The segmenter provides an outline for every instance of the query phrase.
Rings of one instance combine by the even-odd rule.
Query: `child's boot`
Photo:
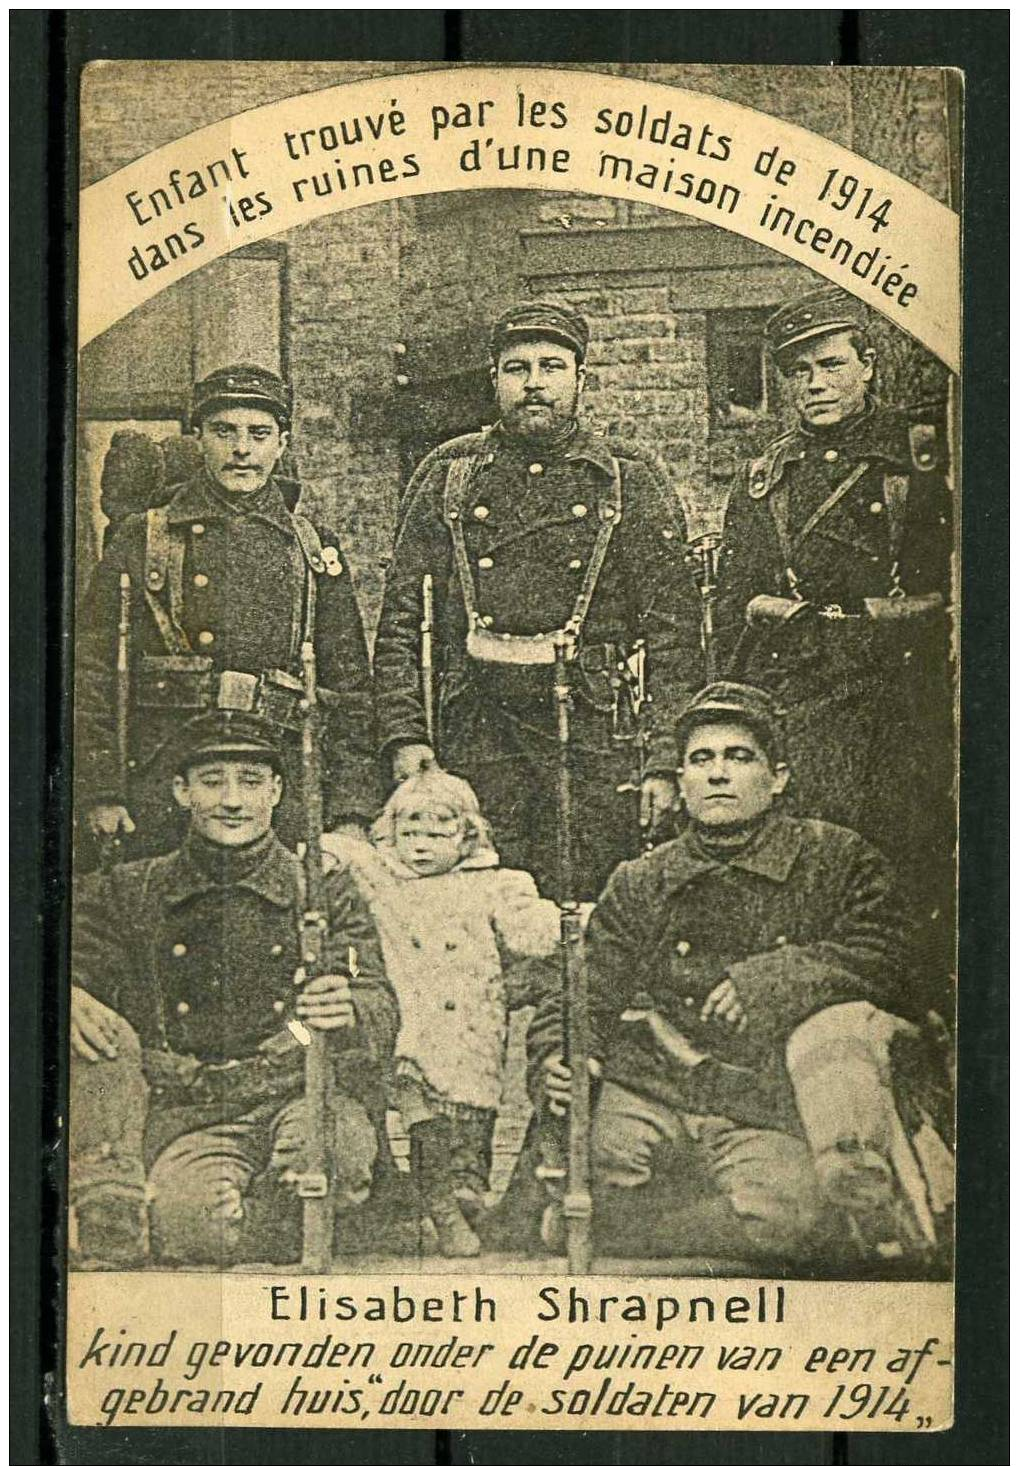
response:
[[[481,1252],[480,1240],[464,1216],[455,1195],[450,1165],[451,1123],[447,1117],[439,1117],[413,1125],[409,1133],[412,1176],[418,1188],[425,1208],[435,1227],[440,1251],[445,1257],[475,1257]]]

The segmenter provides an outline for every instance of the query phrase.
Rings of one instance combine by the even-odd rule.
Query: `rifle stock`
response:
[[[305,1166],[296,1183],[303,1210],[302,1265],[310,1272],[327,1272],[331,1264],[333,1223],[329,1150],[327,1140],[330,1080],[329,1051],[326,1034],[308,1027],[305,1054],[305,1107],[306,1113]],[[302,647],[302,777],[305,815],[304,904],[299,927],[301,965],[306,982],[321,973],[326,921],[322,850],[323,821],[316,663],[313,645],[306,641]]]

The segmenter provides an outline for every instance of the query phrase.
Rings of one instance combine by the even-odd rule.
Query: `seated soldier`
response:
[[[396,1000],[384,976],[374,925],[350,877],[335,868],[328,872],[324,971],[297,987],[299,917],[304,903],[302,866],[273,831],[273,816],[283,791],[280,752],[265,723],[245,710],[203,713],[183,732],[172,792],[190,820],[182,847],[169,854],[86,876],[76,890],[72,947],[70,1161],[73,1251],[81,1261],[101,1265],[140,1266],[150,1250],[157,1260],[229,1264],[245,1257],[284,1261],[300,1254],[300,1205],[293,1182],[304,1166],[303,1025],[328,1033],[332,1055],[331,1156],[337,1209],[357,1206],[370,1192],[384,1110],[384,1081],[398,1026]]]
[[[595,1072],[602,1076],[592,1121],[592,1163],[601,1247],[610,1246],[613,1218],[630,1252],[665,1249],[817,1270],[846,1266],[862,1250],[867,1261],[931,1254],[935,1244],[934,1212],[945,1200],[932,1194],[899,1119],[888,1082],[891,1041],[914,1035],[907,927],[888,862],[854,832],[821,821],[788,817],[775,807],[791,775],[784,761],[781,720],[769,694],[741,684],[716,683],[696,695],[679,721],[680,787],[689,822],[681,836],[615,871],[592,917],[586,938]],[[528,1038],[533,1093],[561,1115],[570,1102],[558,1005],[550,1001],[536,1012]],[[656,1177],[676,1167],[688,1189],[664,1201],[665,1234],[651,1242]],[[949,1159],[943,1145],[931,1149],[942,1170]]]

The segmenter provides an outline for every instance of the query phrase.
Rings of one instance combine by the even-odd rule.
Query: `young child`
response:
[[[553,957],[558,945],[558,906],[540,897],[533,878],[525,871],[502,869],[474,792],[467,783],[433,767],[399,784],[371,830],[371,842],[328,836],[329,849],[347,864],[368,902],[379,930],[387,974],[399,1000],[401,1020],[396,1047],[393,1099],[409,1132],[412,1175],[444,1256],[476,1256],[481,1242],[460,1205],[453,1162],[454,1141],[459,1152],[457,1170],[480,1177],[480,1191],[487,1185],[489,1136],[501,1097],[509,1010],[506,970],[514,960]]]

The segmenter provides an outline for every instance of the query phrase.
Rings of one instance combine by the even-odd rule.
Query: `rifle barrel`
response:
[[[306,1147],[304,1169],[298,1184],[303,1213],[303,1266],[310,1272],[327,1273],[332,1259],[332,1201],[330,1193],[330,1159],[326,1140],[328,1121],[330,1075],[329,1050],[325,1033],[309,1027],[305,1059]],[[321,973],[326,920],[322,852],[323,823],[316,660],[311,642],[302,645],[303,718],[302,731],[302,775],[305,821],[304,884],[305,906],[300,923],[301,960],[305,983]]]
[[[590,1045],[586,972],[582,957],[580,912],[574,893],[572,803],[570,745],[570,692],[568,668],[569,640],[565,635],[556,640],[553,690],[559,757],[557,800],[557,837],[564,1060],[571,1069],[571,1099],[568,1123],[567,1186],[561,1205],[566,1226],[568,1267],[571,1274],[588,1273],[591,1260],[590,1103],[588,1060]]]
[[[421,688],[427,739],[430,746],[435,750],[435,726],[433,652],[434,628],[434,598],[433,577],[427,573],[422,580],[422,616],[420,631]]]

